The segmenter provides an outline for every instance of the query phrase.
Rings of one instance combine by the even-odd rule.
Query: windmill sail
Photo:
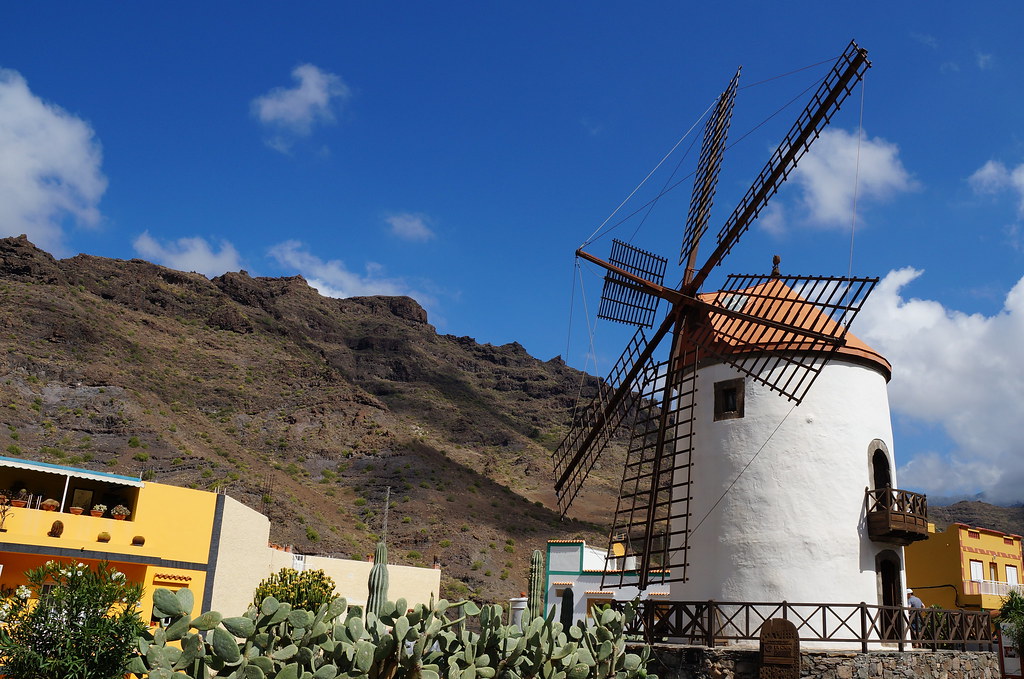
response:
[[[649,356],[643,357],[643,351],[648,345],[642,326],[637,330],[607,378],[598,385],[598,394],[577,416],[569,432],[553,455],[555,470],[557,479],[556,484],[560,511],[565,514],[597,460],[627,416],[633,412],[638,396],[633,390],[631,373],[649,366]]]
[[[718,266],[766,205],[831,119],[870,65],[866,51],[851,42],[804,110],[773,154],[718,234],[718,246],[694,277],[689,286],[694,292],[701,286],[714,267]]]
[[[634,283],[615,271],[609,270],[606,274],[598,317],[623,323],[643,327],[651,327],[659,298]],[[663,282],[667,262],[664,258],[614,239],[608,262],[633,275],[655,283],[660,286]]]
[[[697,248],[700,239],[706,230],[715,194],[727,136],[730,125],[740,73],[739,68],[726,90],[721,94],[714,112],[706,123],[694,186],[681,249],[679,264],[686,264],[688,268],[694,266]]]
[[[636,585],[643,589],[655,582],[661,583],[686,579],[686,559],[693,443],[696,371],[685,363],[693,358],[693,353],[686,359],[673,359],[660,363],[646,381],[637,411],[613,520],[608,561],[602,579],[602,588]]]

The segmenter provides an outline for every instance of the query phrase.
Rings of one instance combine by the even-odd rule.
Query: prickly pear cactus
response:
[[[367,611],[380,615],[383,604],[387,601],[388,591],[387,551],[386,544],[382,541],[377,543],[374,555],[374,564],[370,572],[368,584]]]
[[[133,676],[154,679],[207,679],[217,677],[240,679],[442,679],[640,679],[645,676],[648,649],[639,654],[626,653],[623,630],[633,612],[602,611],[590,627],[579,624],[566,630],[555,620],[555,608],[545,617],[534,617],[524,628],[502,625],[502,608],[497,605],[477,606],[471,602],[419,604],[409,611],[407,601],[383,602],[380,614],[349,608],[344,598],[320,606],[314,613],[268,597],[239,617],[227,618],[214,611],[192,618],[193,599],[190,591],[158,589],[154,593],[155,614],[171,621],[137,639],[138,652],[129,668]],[[476,616],[478,632],[469,631],[466,620]]]
[[[531,562],[529,580],[528,603],[529,617],[543,617],[544,613],[544,559],[541,550],[534,550],[531,557]]]

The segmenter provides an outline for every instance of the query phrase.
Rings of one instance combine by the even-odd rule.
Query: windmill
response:
[[[687,576],[693,466],[702,464],[694,437],[697,367],[709,358],[723,363],[797,405],[828,362],[846,343],[847,329],[878,279],[873,278],[782,276],[776,267],[770,275],[729,275],[724,289],[706,294],[701,290],[710,275],[724,260],[826,126],[870,66],[866,51],[851,41],[719,232],[711,254],[698,266],[698,247],[707,229],[738,83],[739,71],[719,98],[706,124],[679,260],[686,272],[677,288],[663,284],[667,259],[615,240],[607,262],[579,249],[577,255],[607,270],[598,317],[638,328],[591,403],[581,410],[553,457],[560,512],[565,514],[616,431],[627,422],[632,428],[612,526],[612,542],[624,545],[615,556],[636,565],[636,579],[629,582],[643,589],[653,582],[684,582]],[[720,393],[724,408],[735,408],[743,393]],[[655,316],[660,300],[667,301],[668,312],[655,328]],[[603,586],[625,585],[621,567],[614,583],[606,576]]]

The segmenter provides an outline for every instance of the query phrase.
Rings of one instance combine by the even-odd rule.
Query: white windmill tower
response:
[[[892,438],[885,387],[891,368],[882,356],[846,331],[878,279],[782,275],[729,276],[723,290],[701,294],[701,286],[730,251],[809,148],[870,65],[864,50],[851,43],[720,231],[712,253],[699,268],[696,251],[707,226],[739,75],[729,84],[707,124],[679,260],[687,269],[678,290],[662,285],[666,260],[616,240],[608,262],[580,250],[576,254],[607,269],[599,316],[639,327],[590,407],[585,408],[554,455],[560,509],[564,514],[617,427],[629,420],[632,433],[612,529],[614,541],[625,545],[624,561],[634,558],[638,569],[604,585],[672,583],[672,600],[785,601],[902,604],[902,545],[924,534],[923,498],[894,490]],[[649,339],[646,334],[659,300],[667,300],[670,310]]]

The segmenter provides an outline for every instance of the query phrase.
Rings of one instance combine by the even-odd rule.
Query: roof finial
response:
[[[779,266],[781,262],[781,257],[777,254],[773,256],[773,266],[771,274],[772,277],[777,277],[781,276]]]

